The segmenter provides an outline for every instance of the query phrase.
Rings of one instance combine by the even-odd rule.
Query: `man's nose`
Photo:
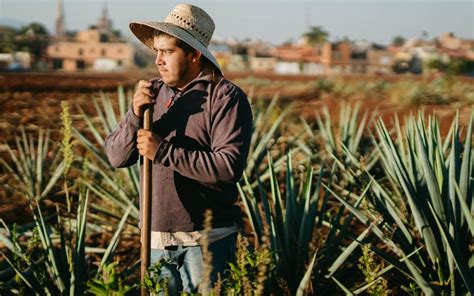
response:
[[[155,64],[158,65],[162,65],[163,63],[162,55],[161,53],[157,53],[156,55]]]

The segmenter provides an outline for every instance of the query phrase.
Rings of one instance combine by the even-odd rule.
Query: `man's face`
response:
[[[176,39],[165,35],[154,37],[154,47],[156,54],[155,65],[157,66],[163,81],[168,85],[172,87],[177,87],[179,88],[184,86],[191,81],[195,77],[190,77],[189,68],[193,54],[191,53],[186,54],[181,48],[176,45]]]

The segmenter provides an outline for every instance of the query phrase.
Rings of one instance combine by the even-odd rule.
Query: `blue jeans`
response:
[[[160,278],[169,278],[169,295],[178,295],[180,292],[197,293],[202,279],[203,269],[203,258],[200,246],[185,247],[180,245],[166,248],[165,250],[151,249],[150,260],[152,265],[163,258],[170,262],[162,267]],[[211,282],[216,283],[219,273],[223,279],[225,269],[229,269],[228,263],[235,262],[235,257],[237,233],[234,233],[210,244],[208,249],[212,254],[212,265]]]

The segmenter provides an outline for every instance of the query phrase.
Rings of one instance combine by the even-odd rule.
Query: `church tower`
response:
[[[105,4],[102,10],[102,14],[101,16],[97,21],[97,29],[103,34],[110,34],[112,31],[112,21],[109,19],[108,14],[108,10]]]
[[[56,37],[61,37],[65,36],[64,16],[64,13],[63,4],[62,0],[58,0],[57,3],[56,17],[55,24],[56,33]]]

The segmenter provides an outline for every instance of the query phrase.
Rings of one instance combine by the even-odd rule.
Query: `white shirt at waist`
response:
[[[199,231],[185,232],[165,232],[151,231],[151,248],[154,249],[164,250],[166,248],[164,247],[181,245],[184,246],[197,246],[201,244],[201,240],[203,236],[204,230]],[[207,242],[211,243],[223,238],[237,231],[237,226],[228,227],[216,228],[209,230]]]

